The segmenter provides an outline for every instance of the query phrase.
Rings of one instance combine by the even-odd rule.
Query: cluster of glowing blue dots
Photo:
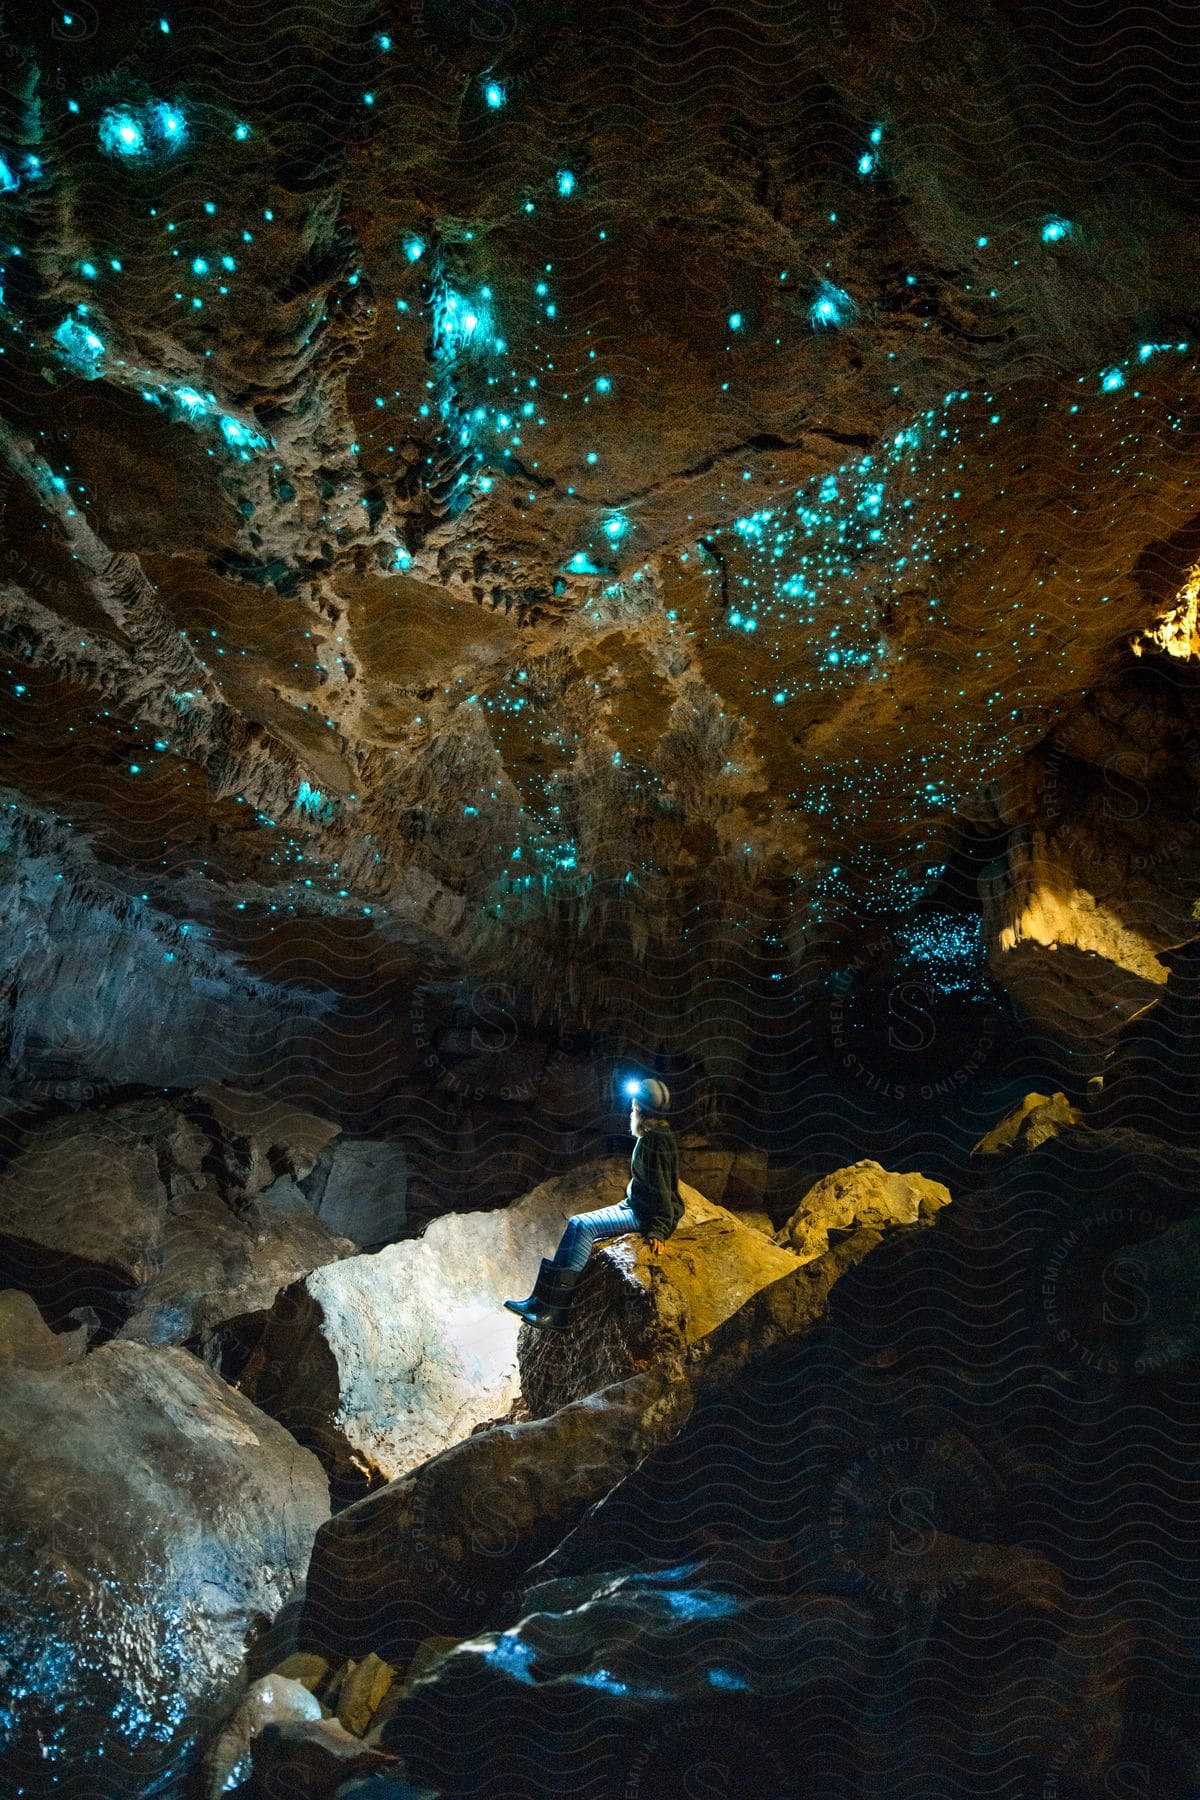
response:
[[[140,108],[110,107],[100,117],[98,128],[98,139],[101,150],[110,156],[134,160],[148,158],[155,152],[169,154],[178,150],[187,139],[187,122],[181,108],[160,100]]]
[[[879,166],[878,146],[882,139],[884,128],[880,125],[875,125],[869,135],[869,141],[872,148],[866,151],[859,157],[857,168],[859,175],[864,178],[875,174]]]

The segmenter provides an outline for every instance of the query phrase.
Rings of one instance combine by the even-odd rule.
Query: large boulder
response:
[[[113,1341],[69,1366],[10,1368],[3,1373],[0,1406],[0,1630],[7,1696],[0,1714],[0,1759],[27,1796],[60,1792],[64,1779],[99,1796],[140,1793],[184,1765],[197,1741],[209,1735],[243,1685],[247,1645],[303,1580],[314,1535],[328,1515],[328,1488],[317,1459],[184,1350]]]
[[[1169,972],[1166,985],[1159,997],[1124,1026],[1104,1067],[1102,1087],[1094,1110],[1098,1123],[1147,1131],[1170,1141],[1185,1144],[1195,1141],[1197,1113],[1200,1109],[1200,940],[1199,936],[1159,953]]]
[[[486,1212],[444,1214],[430,1223],[421,1236],[319,1268],[278,1295],[259,1343],[240,1373],[239,1386],[322,1457],[335,1483],[335,1499],[357,1498],[380,1482],[396,1478],[466,1436],[474,1426],[505,1414],[518,1396],[517,1340],[520,1322],[501,1302],[530,1292],[541,1256],[551,1254],[571,1213],[610,1202],[625,1165],[614,1159],[590,1164],[543,1183],[515,1205]]]
[[[652,1365],[679,1366],[686,1350],[737,1310],[751,1295],[796,1268],[796,1255],[681,1181],[684,1215],[660,1254],[652,1251],[638,1232],[599,1244],[593,1252],[575,1295],[567,1331],[551,1333],[522,1324],[518,1347],[521,1392],[530,1416],[543,1418],[560,1406]],[[612,1204],[608,1194],[599,1190],[590,1205]]]
[[[337,1138],[322,1151],[315,1165],[302,1184],[303,1197],[328,1231],[353,1240],[361,1249],[374,1250],[398,1237],[406,1220],[408,1159],[403,1145],[386,1140]]]
[[[406,1663],[420,1642],[432,1634],[462,1635],[513,1600],[517,1578],[641,1460],[650,1448],[677,1432],[692,1407],[692,1385],[664,1370],[649,1370],[564,1407],[546,1419],[495,1427],[473,1435],[335,1515],[318,1534],[307,1581],[300,1641],[323,1654],[358,1656],[371,1649],[395,1663]]]
[[[53,1325],[65,1324],[76,1309],[91,1305],[104,1329],[151,1342],[203,1341],[222,1321],[268,1307],[280,1288],[315,1266],[353,1252],[355,1244],[332,1234],[304,1202],[283,1204],[276,1190],[295,1187],[292,1172],[274,1177],[254,1147],[238,1167],[252,1186],[244,1190],[202,1126],[163,1099],[148,1098],[54,1120],[33,1133],[0,1176],[0,1246],[8,1279],[33,1294]],[[308,1171],[310,1147],[293,1143],[288,1169]],[[264,1168],[272,1183],[264,1191],[253,1188]]]
[[[692,1351],[697,1398],[680,1432],[645,1456],[524,1580],[507,1613],[440,1654],[400,1697],[381,1737],[404,1755],[410,1774],[462,1798],[506,1791],[587,1796],[709,1793],[911,1795],[1023,1792],[1100,1798],[1136,1769],[1145,1792],[1193,1792],[1198,1768],[1193,1735],[1137,1671],[1173,1669],[1193,1682],[1198,1661],[1191,1603],[1199,1559],[1189,1533],[1162,1527],[1185,1516],[1196,1485],[1194,1276],[1200,1157],[1127,1133],[1077,1128],[994,1166],[990,1187],[943,1213],[937,1230],[857,1228],[820,1257],[758,1292]],[[824,1321],[796,1330],[804,1290],[829,1291],[828,1268],[863,1238],[877,1246],[839,1277]]]
[[[1086,1693],[1097,1672],[1077,1651],[1062,1575],[1042,1556],[1005,1546],[983,1551],[945,1535],[917,1565],[898,1548],[869,1566],[869,1580],[850,1585],[812,1532],[750,1546],[737,1542],[661,1566],[617,1565],[527,1587],[508,1627],[477,1634],[444,1651],[403,1694],[380,1739],[403,1754],[409,1773],[466,1800],[497,1794],[617,1796],[741,1795],[781,1800],[826,1793],[972,1792],[947,1784],[893,1786],[897,1765],[941,1752],[946,1708],[970,1712],[972,1727],[953,1747],[977,1763],[986,1759],[1050,1656],[1066,1652],[1061,1704]],[[916,1614],[932,1591],[948,1597],[941,1606],[947,1628],[1010,1632],[1017,1645],[982,1694],[973,1668],[928,1648],[918,1625],[897,1632],[897,1602]],[[1023,1718],[1028,1740],[1048,1743],[1047,1717]],[[937,1673],[911,1679],[912,1665]]]
[[[1106,862],[1112,843],[1111,820],[1108,832],[1093,839],[1078,833],[1069,844],[1037,823],[1020,825],[1010,834],[1006,861],[990,865],[980,877],[984,937],[992,976],[1010,993],[1022,1018],[1082,1074],[1097,1073],[1121,1026],[1158,997],[1169,971],[1158,953],[1170,943],[1173,918],[1164,930],[1164,915],[1151,904],[1131,904],[1128,895],[1112,885],[1112,865]]]
[[[152,1280],[160,1266],[160,1242],[169,1204],[201,1186],[206,1138],[164,1102],[134,1103],[102,1112],[75,1113],[46,1124],[21,1148],[0,1177],[0,1245],[9,1279],[35,1293],[52,1319],[81,1304],[94,1304],[106,1318],[119,1317],[137,1287]]]
[[[284,1721],[315,1721],[324,1716],[321,1703],[303,1682],[274,1672],[253,1683],[224,1727],[207,1757],[207,1800],[218,1800],[222,1794],[246,1780],[251,1772],[251,1747],[254,1740],[268,1724]]]
[[[993,1155],[1012,1150],[1032,1150],[1067,1128],[1080,1123],[1082,1115],[1068,1100],[1063,1092],[1059,1091],[1049,1096],[1032,1091],[993,1128],[977,1141],[972,1150],[973,1155]]]
[[[49,1328],[32,1298],[22,1290],[0,1290],[0,1370],[16,1366],[35,1368],[53,1368],[77,1361],[86,1353],[88,1332],[85,1324],[72,1331],[56,1333]]]
[[[774,1239],[807,1263],[823,1255],[830,1247],[830,1234],[846,1233],[860,1227],[882,1232],[892,1227],[931,1223],[941,1208],[951,1201],[950,1191],[942,1184],[920,1175],[885,1170],[877,1161],[866,1159],[830,1173],[814,1184]]]

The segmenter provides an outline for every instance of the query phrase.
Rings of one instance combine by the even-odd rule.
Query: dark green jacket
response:
[[[679,1155],[677,1142],[667,1121],[647,1121],[642,1136],[636,1139],[631,1158],[631,1178],[626,1191],[628,1200],[638,1219],[639,1228],[645,1236],[665,1239],[671,1236],[683,1215],[684,1205],[678,1186]]]

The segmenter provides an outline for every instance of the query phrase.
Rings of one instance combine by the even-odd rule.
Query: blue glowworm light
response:
[[[113,156],[140,157],[147,153],[146,135],[143,126],[133,112],[123,108],[109,108],[101,116],[98,126],[98,137],[100,148],[107,154]]]

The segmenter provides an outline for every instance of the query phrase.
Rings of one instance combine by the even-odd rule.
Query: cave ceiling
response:
[[[1146,696],[1119,699],[1150,661],[1197,558],[1196,43],[1125,42],[1102,9],[1062,31],[1047,7],[546,5],[350,4],[279,8],[100,6],[9,15],[3,59],[0,500],[4,563],[0,773],[9,814],[105,883],[265,970],[277,945],[319,922],[327,967],[373,943],[480,969],[521,966],[544,1001],[585,1003],[616,967],[712,922],[767,935],[792,961],[935,892],[962,831],[1036,819],[1045,796],[1030,770],[1101,765]],[[1156,939],[1178,940],[1192,889],[1172,876]]]

